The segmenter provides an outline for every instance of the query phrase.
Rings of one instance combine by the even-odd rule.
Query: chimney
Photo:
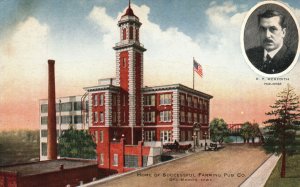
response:
[[[47,126],[48,128],[47,143],[48,141],[47,148],[47,156],[48,160],[56,160],[57,158],[57,142],[56,123],[56,105],[55,86],[55,67],[54,69],[55,61],[53,60],[48,60],[48,122]]]

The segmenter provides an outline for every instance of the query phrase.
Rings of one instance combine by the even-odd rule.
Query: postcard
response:
[[[266,180],[276,176],[275,171],[287,177],[292,185],[300,183],[300,177],[289,163],[299,162],[300,157],[286,155],[281,151],[276,156],[264,150],[265,127],[276,122],[268,121],[276,103],[281,93],[288,89],[296,96],[300,95],[299,33],[300,15],[300,2],[291,0],[239,1],[216,0],[212,1],[190,1],[100,0],[83,0],[65,1],[55,0],[37,1],[1,0],[0,5],[0,143],[0,186],[157,186],[261,186],[274,184]],[[82,148],[61,151],[62,145],[70,145],[67,139],[59,138],[67,135],[70,129],[88,133],[79,135],[74,144]],[[85,136],[90,136],[90,145],[95,144],[91,156],[76,156],[82,151],[90,151]],[[258,129],[254,135],[243,135],[245,124]],[[280,170],[281,159],[287,159],[287,167],[285,171]],[[299,137],[299,133],[295,131],[294,137]],[[298,117],[291,124],[299,122]],[[228,133],[219,135],[220,131]],[[49,172],[56,173],[50,177]],[[276,183],[280,186],[286,183]]]

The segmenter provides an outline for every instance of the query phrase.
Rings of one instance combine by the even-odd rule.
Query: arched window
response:
[[[123,40],[126,40],[126,29],[125,27],[122,31],[123,36]]]
[[[125,69],[126,65],[126,58],[123,58],[122,63],[122,65]]]
[[[132,40],[133,38],[133,28],[134,27],[130,26],[129,31],[129,39]]]

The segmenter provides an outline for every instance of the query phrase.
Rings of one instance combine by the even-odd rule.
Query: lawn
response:
[[[300,154],[296,155],[287,157],[286,176],[286,178],[280,178],[281,159],[278,162],[276,166],[272,172],[265,186],[266,187],[293,187],[300,186]]]
[[[295,141],[296,149],[296,154],[292,156],[287,156],[286,167],[286,177],[284,178],[280,178],[281,166],[281,158],[278,162],[271,174],[267,182],[266,183],[265,187],[282,187],[280,186],[287,187],[300,187],[300,131],[299,129],[296,133],[296,143]]]

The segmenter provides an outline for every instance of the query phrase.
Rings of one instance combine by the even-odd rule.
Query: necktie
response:
[[[265,72],[269,70],[271,66],[271,62],[272,58],[268,55],[270,54],[267,54],[265,60],[262,64],[260,68],[261,71]]]
[[[272,58],[268,55],[270,54],[267,54],[266,57],[265,63],[271,63]]]

